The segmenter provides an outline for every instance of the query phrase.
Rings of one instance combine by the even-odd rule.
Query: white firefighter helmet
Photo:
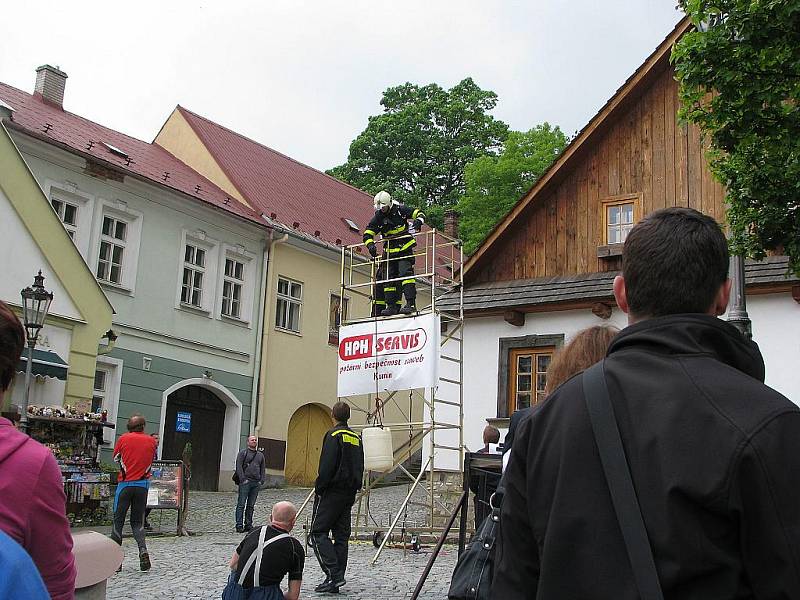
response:
[[[392,202],[392,197],[388,192],[384,191],[379,191],[374,197],[374,206],[377,211],[382,208],[391,206]]]

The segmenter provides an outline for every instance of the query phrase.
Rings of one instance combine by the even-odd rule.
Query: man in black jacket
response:
[[[606,380],[663,593],[666,600],[800,598],[800,409],[764,383],[764,363],[757,346],[732,326],[716,318],[726,310],[730,291],[727,243],[716,221],[691,209],[669,207],[650,214],[630,231],[623,250],[623,273],[614,280],[614,295],[620,308],[629,315],[629,325],[612,341],[605,363]],[[632,600],[639,597],[587,414],[580,375],[564,383],[520,423],[506,475],[499,544],[491,597],[498,600],[549,598]]]
[[[351,511],[357,491],[361,488],[364,468],[364,454],[360,436],[346,424],[350,416],[350,406],[344,402],[338,402],[333,406],[332,415],[337,423],[324,437],[315,489],[316,494],[313,511],[310,542],[326,578],[314,591],[336,593],[344,585],[348,553],[348,542],[351,531]],[[333,535],[333,544],[328,535]]]

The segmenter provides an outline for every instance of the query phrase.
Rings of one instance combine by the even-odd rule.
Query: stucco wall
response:
[[[127,210],[141,213],[141,234],[136,271],[135,288],[132,293],[103,286],[115,309],[114,324],[120,335],[118,346],[130,349],[252,376],[257,335],[256,324],[266,230],[150,185],[128,178],[122,183],[85,176],[74,157],[26,142],[24,155],[39,182],[45,190],[64,184],[91,201],[84,208],[93,212],[94,223],[99,220],[99,202],[124,202]],[[244,324],[231,323],[212,315],[176,308],[182,265],[183,231],[192,232],[202,231],[221,253],[223,244],[243,246],[255,265],[250,323]],[[214,294],[218,300],[221,295],[221,276],[218,271],[215,278],[207,277],[204,294]],[[93,243],[84,252],[84,258],[92,268],[96,262],[97,244]]]
[[[547,313],[527,313],[524,327],[515,327],[505,322],[502,317],[468,318],[465,329],[464,441],[467,447],[474,451],[482,446],[481,434],[488,418],[497,417],[499,339],[535,334],[543,335],[564,334],[566,344],[576,332],[590,326],[605,323],[621,328],[627,324],[627,316],[616,307],[610,319],[605,321],[595,316],[588,310],[559,311]],[[789,293],[749,296],[747,302],[748,311],[753,323],[754,340],[759,344],[766,366],[766,383],[800,405],[800,379],[797,375],[797,367],[800,363],[800,305],[793,301]],[[453,453],[442,452],[436,463],[444,468],[457,468]],[[445,443],[456,441],[454,433],[442,432],[440,442]],[[443,362],[440,369],[453,368]]]

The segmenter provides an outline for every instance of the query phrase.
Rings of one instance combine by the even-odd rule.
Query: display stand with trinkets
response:
[[[42,407],[33,405],[27,410],[31,437],[49,448],[53,453],[60,467],[66,498],[66,512],[72,526],[84,526],[108,523],[110,512],[109,503],[112,498],[110,474],[102,471],[99,460],[99,450],[103,443],[103,428],[114,428],[113,424],[106,421],[107,413],[81,413],[68,406],[60,407]]]

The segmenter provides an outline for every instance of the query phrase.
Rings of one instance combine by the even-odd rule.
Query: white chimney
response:
[[[49,65],[42,65],[35,70],[37,74],[34,95],[41,97],[44,101],[63,109],[63,101],[67,74],[56,68]]]

